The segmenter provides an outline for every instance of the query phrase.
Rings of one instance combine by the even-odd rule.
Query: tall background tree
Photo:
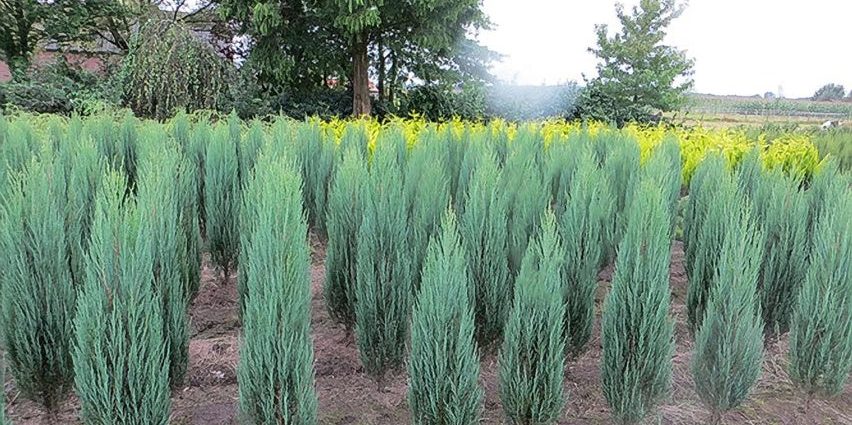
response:
[[[481,55],[470,52],[483,50],[471,37],[473,33],[490,25],[483,11],[480,0],[441,0],[390,2],[371,0],[222,0],[219,5],[223,16],[233,21],[250,40],[248,62],[255,65],[258,81],[267,87],[295,87],[301,90],[322,89],[331,80],[351,84],[354,115],[367,115],[371,113],[370,76],[377,80],[378,98],[393,103],[395,95],[409,79],[417,79],[426,84],[482,78],[487,72]]]
[[[587,85],[580,98],[576,114],[583,119],[593,119],[611,122],[621,125],[629,121],[645,121],[656,111],[671,111],[679,107],[685,99],[684,94],[694,86],[692,79],[694,60],[686,56],[686,52],[664,43],[668,26],[684,11],[686,4],[673,0],[642,0],[628,12],[621,3],[616,5],[616,13],[622,28],[620,32],[610,36],[609,27],[605,24],[596,26],[597,46],[588,50],[598,58],[597,77],[586,81]]]
[[[830,83],[823,86],[814,93],[812,99],[816,101],[837,101],[842,100],[846,93],[844,86],[839,84]],[[852,96],[852,92],[850,92],[850,96]]]

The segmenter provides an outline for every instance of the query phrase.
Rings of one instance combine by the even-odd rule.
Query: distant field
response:
[[[797,124],[801,126],[817,126],[828,120],[852,121],[852,102],[821,102],[804,99],[764,99],[759,97],[723,96],[697,94],[691,96],[687,104],[680,111],[669,114],[672,119],[689,124],[700,124],[711,127],[749,126],[771,124]]]

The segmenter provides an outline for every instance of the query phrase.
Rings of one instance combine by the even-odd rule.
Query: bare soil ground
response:
[[[172,400],[172,423],[182,425],[229,425],[239,423],[236,371],[240,330],[237,315],[235,275],[227,286],[205,258],[200,292],[190,311],[194,331],[190,344],[190,361],[185,388],[175,393]],[[332,425],[367,424],[395,425],[409,423],[406,395],[406,377],[403,372],[390,376],[383,391],[377,390],[376,383],[363,373],[353,338],[331,321],[324,307],[322,292],[324,276],[324,244],[312,237],[313,259],[311,267],[312,303],[312,323],[315,352],[316,385],[319,399],[319,423]],[[724,417],[725,424],[766,424],[791,425],[852,424],[852,384],[838,397],[829,401],[816,400],[806,409],[803,397],[795,392],[785,370],[786,341],[783,339],[767,348],[763,374],[745,405]],[[677,349],[674,360],[673,386],[670,400],[660,408],[659,418],[650,418],[649,423],[678,424],[705,424],[709,416],[694,391],[689,366],[692,342],[686,327],[685,297],[687,279],[684,271],[682,245],[677,241],[672,250],[671,282],[672,294],[672,316],[675,320]],[[579,358],[566,364],[565,385],[567,403],[560,424],[608,424],[612,422],[601,388],[599,368],[601,356],[599,322],[588,351]],[[11,380],[5,384],[9,416],[18,425],[34,425],[46,423],[77,424],[78,403],[72,396],[54,419],[48,422],[38,407],[19,397]],[[486,393],[483,416],[484,424],[503,424],[498,388],[498,369],[496,355],[488,352],[482,356],[481,381]],[[599,308],[608,290],[612,267],[601,271],[597,301]]]

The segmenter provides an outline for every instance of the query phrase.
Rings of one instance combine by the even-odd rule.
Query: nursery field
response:
[[[630,126],[624,129],[564,122],[431,124],[419,121],[259,121],[180,115],[163,124],[120,115],[79,118],[22,115],[0,118],[0,326],[5,375],[1,424],[499,424],[717,423],[740,424],[852,424],[852,180],[833,154],[820,153],[807,134],[755,136],[736,131]]]

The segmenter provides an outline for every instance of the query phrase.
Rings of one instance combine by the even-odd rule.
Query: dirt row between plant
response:
[[[190,343],[190,360],[185,388],[175,393],[172,400],[172,425],[238,425],[238,389],[236,371],[238,358],[239,324],[237,312],[236,276],[232,275],[226,285],[205,257],[202,273],[201,290],[190,311],[194,331]],[[375,382],[363,373],[354,339],[332,321],[325,310],[322,293],[325,245],[312,236],[312,328],[315,352],[316,385],[319,401],[319,423],[332,425],[365,424],[395,425],[409,423],[406,377],[402,372],[389,377],[383,390],[378,390]],[[838,397],[829,401],[816,400],[807,410],[802,397],[796,393],[784,369],[786,341],[782,340],[767,349],[763,374],[746,404],[725,418],[726,424],[852,424],[852,384]],[[672,250],[671,282],[672,292],[672,315],[675,320],[676,349],[671,398],[660,409],[661,422],[665,424],[701,424],[707,422],[708,415],[694,391],[690,370],[692,342],[686,327],[685,297],[687,281],[683,266],[683,244],[676,242]],[[566,364],[565,392],[567,401],[560,424],[607,424],[612,423],[602,391],[599,368],[601,357],[599,320],[588,351],[578,359]],[[482,355],[481,380],[486,394],[482,423],[499,425],[503,420],[499,397],[497,356],[491,353]],[[6,381],[8,415],[18,425],[45,424],[43,414],[36,405],[19,397],[12,381]],[[61,424],[78,424],[79,401],[72,397],[63,407],[54,422]],[[599,310],[607,291],[612,270],[611,266],[601,272],[597,303]]]

